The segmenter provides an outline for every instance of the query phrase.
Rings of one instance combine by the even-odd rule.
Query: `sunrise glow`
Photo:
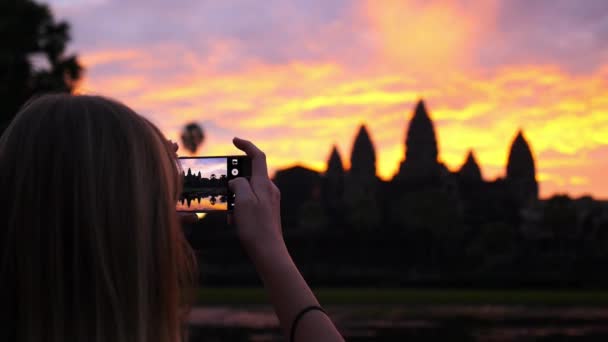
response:
[[[152,38],[126,23],[124,38],[111,37],[111,31],[97,27],[98,41],[87,35],[87,15],[103,13],[121,2],[108,0],[85,7],[86,0],[74,5],[61,1],[50,1],[58,16],[73,21],[74,46],[87,70],[78,92],[103,94],[125,102],[158,125],[169,138],[177,141],[183,124],[196,120],[205,128],[207,138],[198,155],[235,154],[230,138],[237,136],[251,139],[267,152],[271,172],[298,163],[323,172],[332,145],[336,144],[347,167],[356,128],[365,122],[376,148],[378,176],[391,180],[403,158],[406,127],[417,99],[424,98],[436,127],[441,160],[451,169],[458,169],[471,148],[475,151],[485,179],[503,176],[510,144],[519,129],[523,129],[535,155],[542,198],[559,192],[608,198],[608,182],[604,174],[608,167],[608,64],[605,46],[582,42],[579,37],[594,37],[594,32],[572,26],[572,35],[543,33],[551,23],[534,22],[502,1],[474,1],[464,4],[454,1],[355,1],[331,5],[305,5],[259,6],[267,21],[246,15],[233,14],[222,5],[175,9],[184,16],[167,23],[175,33],[160,33]],[[130,19],[143,31],[154,28],[149,18],[164,8],[157,4]],[[220,29],[203,21],[219,14],[226,16]],[[548,14],[569,15],[555,10]],[[507,30],[509,22],[518,27]]]

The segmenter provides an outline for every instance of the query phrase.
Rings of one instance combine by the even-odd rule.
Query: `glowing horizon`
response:
[[[469,149],[474,150],[485,180],[504,176],[509,147],[518,130],[522,128],[535,157],[541,197],[562,193],[608,198],[608,183],[602,171],[608,169],[608,61],[608,40],[603,38],[608,4],[597,1],[575,4],[541,1],[531,4],[524,1],[449,1],[389,0],[325,1],[211,2],[175,1],[172,5],[154,1],[143,7],[137,1],[97,0],[49,1],[58,18],[65,18],[72,24],[73,46],[88,71],[78,90],[85,93],[99,93],[121,100],[157,124],[169,139],[177,140],[183,125],[194,120],[204,127],[207,138],[198,155],[234,154],[233,135],[251,139],[267,152],[271,172],[297,163],[323,172],[333,144],[337,146],[346,167],[358,125],[366,123],[376,148],[378,177],[385,180],[393,177],[404,157],[405,133],[417,99],[424,98],[435,125],[440,159],[451,171],[460,168]]]

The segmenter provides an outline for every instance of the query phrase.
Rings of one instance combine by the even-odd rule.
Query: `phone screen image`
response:
[[[227,181],[240,176],[248,177],[250,174],[250,160],[245,156],[221,156],[219,157],[180,157],[179,160],[182,170],[183,182],[183,191],[176,206],[177,211],[188,212],[198,212],[221,211],[230,210],[234,208],[234,196],[229,190]]]

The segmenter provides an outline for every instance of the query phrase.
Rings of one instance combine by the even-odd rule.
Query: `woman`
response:
[[[154,125],[122,104],[101,97],[62,95],[47,95],[27,103],[0,138],[0,325],[0,339],[10,341],[180,341],[195,283],[196,267],[192,253],[182,233],[174,207],[182,186],[174,148]],[[234,218],[240,240],[263,280],[283,329],[294,341],[342,341],[341,337],[328,317],[324,313],[295,266],[283,242],[279,213],[279,191],[269,179],[264,154],[250,142],[235,138],[234,145],[252,157],[252,179],[237,178],[229,185],[236,196]]]

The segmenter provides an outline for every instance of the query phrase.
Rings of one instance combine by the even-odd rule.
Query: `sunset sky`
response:
[[[183,125],[193,120],[202,124],[208,137],[198,154],[215,155],[236,153],[230,142],[233,135],[251,139],[267,152],[271,171],[298,163],[323,171],[332,145],[336,143],[347,167],[356,128],[366,122],[377,150],[379,177],[391,179],[404,155],[405,131],[416,100],[424,98],[436,125],[441,159],[451,170],[459,169],[469,149],[474,149],[486,180],[504,175],[509,145],[519,129],[523,129],[536,157],[541,197],[566,192],[576,196],[586,194],[608,199],[608,0],[478,0],[458,1],[408,0],[219,0],[215,1],[155,0],[51,0],[49,4],[57,17],[71,22],[73,39],[69,51],[77,52],[87,71],[79,92],[103,94],[121,100],[154,122],[171,138],[176,140]]]
[[[227,176],[227,162],[225,158],[211,158],[209,159],[180,159],[180,163],[184,172],[187,173],[190,168],[193,175],[197,175],[201,171],[201,178],[209,178],[214,173],[218,179],[221,175]]]

